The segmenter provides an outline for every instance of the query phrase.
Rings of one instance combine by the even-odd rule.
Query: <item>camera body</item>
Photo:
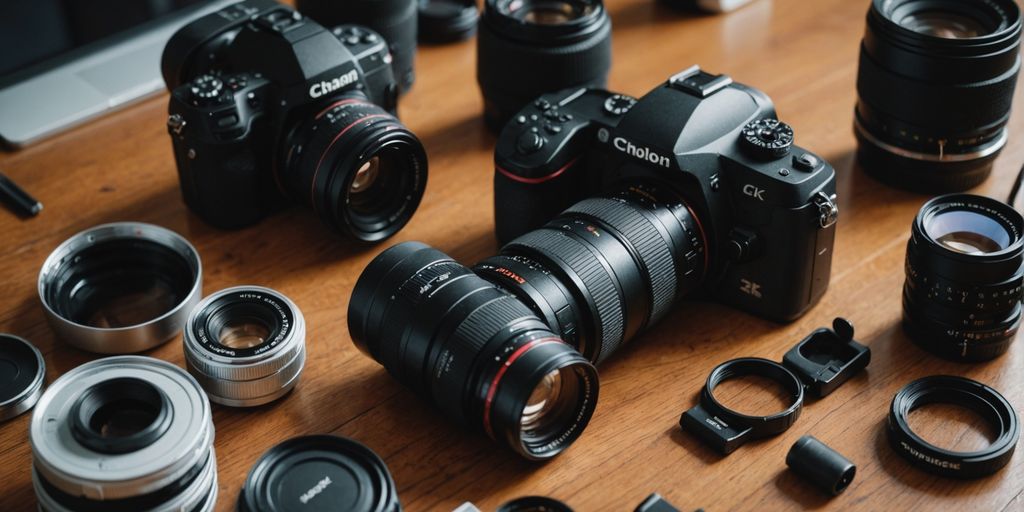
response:
[[[777,120],[773,103],[764,93],[720,75],[707,74],[695,66],[676,75],[640,99],[600,89],[572,89],[542,96],[514,117],[499,135],[495,155],[495,211],[498,239],[504,243],[541,226],[578,201],[604,193],[629,189],[642,195],[647,184],[666,188],[682,200],[671,207],[690,209],[705,251],[687,257],[706,259],[705,290],[714,299],[772,320],[787,321],[798,317],[821,298],[828,287],[838,208],[835,201],[835,171],[824,159],[794,145],[792,129]]]
[[[288,140],[302,122],[316,118],[343,101],[370,102],[394,114],[397,103],[398,88],[390,65],[391,57],[386,43],[378,34],[360,26],[344,25],[328,30],[287,7],[268,0],[248,0],[203,17],[180,29],[169,42],[162,57],[162,72],[171,94],[168,123],[185,203],[206,222],[228,230],[253,224],[287,203],[278,174],[295,151],[301,150],[301,141]]]

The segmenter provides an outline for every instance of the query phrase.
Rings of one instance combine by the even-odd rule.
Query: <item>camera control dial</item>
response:
[[[765,118],[748,123],[743,129],[742,134],[743,146],[754,156],[766,159],[776,159],[787,155],[794,141],[794,131],[790,126],[775,119]]]
[[[218,77],[211,75],[203,75],[193,80],[189,88],[191,102],[196,106],[210,105],[216,103],[224,90],[224,83]]]
[[[616,116],[622,115],[628,112],[636,103],[637,99],[626,95],[616,94],[609,97],[604,103],[603,107],[606,113]]]

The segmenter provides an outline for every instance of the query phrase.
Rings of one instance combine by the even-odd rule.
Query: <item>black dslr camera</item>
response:
[[[594,411],[600,388],[594,364],[600,363],[640,332],[665,317],[680,298],[704,286],[718,300],[775,320],[795,319],[820,299],[828,286],[837,215],[834,170],[820,158],[793,145],[793,129],[777,120],[771,100],[759,91],[692,67],[638,100],[599,89],[579,88],[543,96],[513,118],[500,135],[496,151],[496,216],[499,238],[510,241],[497,254],[467,268],[439,251],[417,242],[404,242],[383,252],[368,265],[354,287],[347,318],[354,343],[400,380],[424,394],[455,420],[476,427],[534,461],[554,457],[579,437]]]
[[[615,200],[663,203],[684,221],[692,240],[681,269],[693,275],[703,274],[704,287],[718,300],[767,318],[786,321],[796,318],[817,302],[828,287],[837,214],[834,169],[820,157],[794,145],[794,130],[778,120],[772,101],[763,92],[732,81],[728,76],[708,74],[696,66],[674,76],[639,100],[600,89],[578,89],[542,96],[507,123],[498,141],[495,156],[495,212],[498,237],[504,242],[538,228],[581,199],[610,194]],[[598,210],[579,213],[600,222],[614,221]]]
[[[271,0],[246,0],[201,18],[180,29],[164,48],[162,73],[171,94],[167,127],[172,138],[182,192],[187,205],[210,225],[230,229],[251,225],[287,203],[286,198],[311,206],[330,226],[358,240],[377,241],[392,235],[407,223],[423,195],[427,174],[426,156],[420,141],[395,118],[398,90],[387,45],[378,34],[360,26],[343,25],[330,30]]]

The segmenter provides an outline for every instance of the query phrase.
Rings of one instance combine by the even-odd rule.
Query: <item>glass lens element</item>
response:
[[[954,210],[937,214],[925,227],[928,236],[943,246],[953,251],[965,254],[985,254],[998,252],[1007,248],[1014,241],[1013,237],[1001,223],[990,217],[974,211]]]
[[[988,34],[989,30],[981,23],[975,19],[961,14],[937,10],[924,10],[909,15],[900,20],[900,25],[917,33],[948,39],[963,39],[977,37]]]
[[[244,318],[240,319],[232,319],[228,320],[218,333],[218,340],[221,345],[235,349],[243,349],[255,347],[264,343],[270,335],[271,329],[263,323],[253,319]]]

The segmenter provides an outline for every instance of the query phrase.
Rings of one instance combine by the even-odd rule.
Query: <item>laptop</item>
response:
[[[160,61],[164,46],[174,32],[190,21],[238,0],[0,0],[0,138],[7,147],[19,148],[111,111],[124,107],[163,90]]]

